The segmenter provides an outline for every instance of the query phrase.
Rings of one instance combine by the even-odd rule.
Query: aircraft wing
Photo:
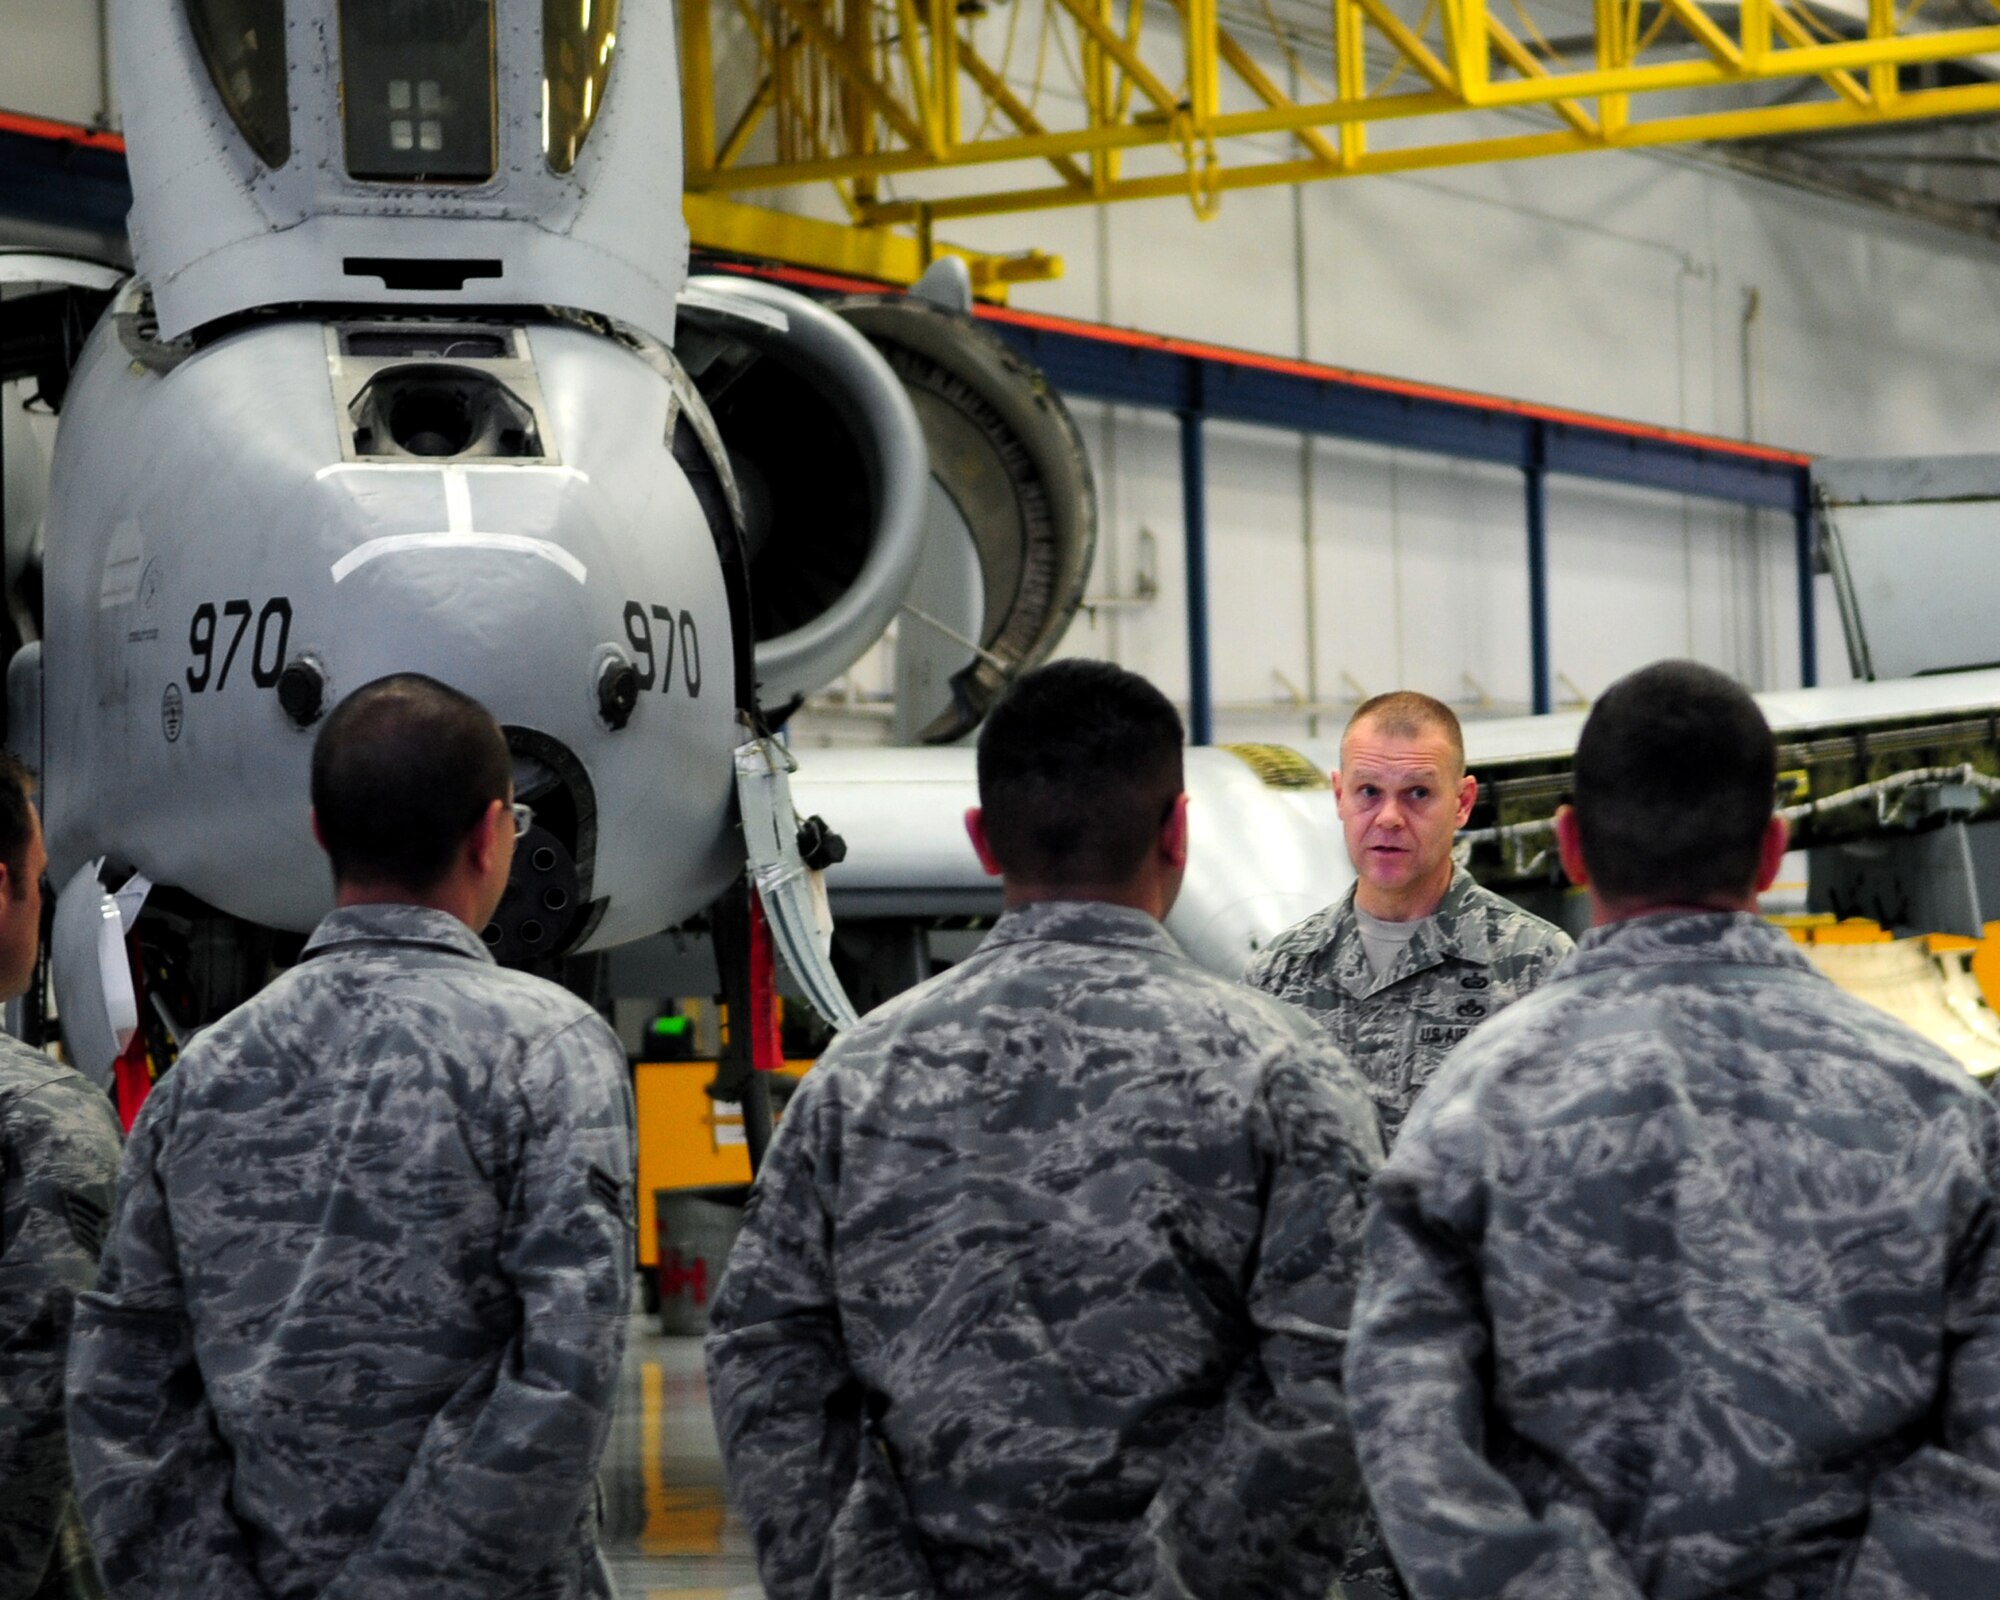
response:
[[[2000,818],[2000,668],[1774,693],[1756,697],[1778,741],[1779,805],[1791,824],[1794,849],[1813,850],[1874,839],[1906,837],[1948,819],[1973,822]],[[1554,869],[1551,818],[1570,793],[1573,754],[1585,715],[1580,712],[1467,725],[1468,766],[1481,780],[1480,797],[1461,842],[1479,879],[1504,893],[1548,882]]]
[[[1779,743],[1781,795],[1798,847],[1808,849],[1913,833],[1945,817],[1971,821],[2000,818],[2000,669],[1758,696]],[[1275,935],[1342,895],[1353,879],[1326,775],[1339,760],[1336,741],[1201,747],[1188,751],[1191,838],[1188,878],[1167,925],[1194,959],[1232,977]],[[944,748],[799,750],[793,787],[800,813],[821,815],[849,844],[847,859],[826,873],[833,910],[839,920],[944,919],[998,915],[998,881],[985,876],[964,835],[963,812],[978,802],[973,750]],[[1572,760],[1584,712],[1467,723],[1468,768],[1480,779],[1480,796],[1459,848],[1476,876],[1503,893],[1559,883],[1550,819],[1570,793]]]
[[[1184,887],[1166,925],[1192,957],[1234,977],[1269,938],[1338,898],[1352,881],[1325,773],[1285,746],[1246,745],[1189,750],[1190,860]],[[938,749],[829,749],[797,752],[793,791],[800,813],[821,815],[848,843],[847,859],[828,870],[826,880],[836,920],[942,919],[998,916],[1001,886],[983,872],[967,840],[962,815],[978,802],[974,751],[967,746]]]

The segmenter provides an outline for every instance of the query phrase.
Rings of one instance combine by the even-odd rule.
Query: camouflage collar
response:
[[[1644,965],[1699,963],[1769,965],[1814,971],[1811,961],[1787,934],[1750,912],[1665,911],[1591,929],[1578,942],[1574,955],[1555,976],[1559,979],[1603,970]]]
[[[493,959],[478,936],[455,916],[431,908],[405,904],[374,904],[334,910],[321,922],[304,946],[303,956],[309,957],[337,947],[390,944],[415,945],[437,948],[489,964]]]
[[[1006,911],[988,934],[983,947],[1030,941],[1051,941],[1132,946],[1179,955],[1180,949],[1158,921],[1138,909],[1089,900],[1040,902]]]
[[[1377,977],[1367,960],[1355,911],[1355,888],[1351,888],[1336,908],[1330,950],[1332,975],[1354,998],[1364,999],[1453,958],[1480,965],[1489,965],[1492,957],[1485,919],[1477,902],[1480,892],[1475,879],[1464,867],[1458,866],[1437,909],[1421,925],[1386,971]]]

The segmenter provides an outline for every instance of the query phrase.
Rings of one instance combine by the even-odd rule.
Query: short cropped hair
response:
[[[428,891],[444,879],[467,835],[490,804],[511,794],[511,764],[505,738],[493,717],[476,700],[419,673],[380,678],[352,692],[328,717],[313,747],[311,799],[336,882],[382,884],[418,892]]]
[[[28,848],[36,827],[30,804],[35,782],[32,770],[11,753],[0,749],[0,861],[6,864],[17,895],[23,890],[18,880],[25,870]]]
[[[1613,901],[1696,902],[1718,895],[1738,896],[1754,888],[1762,841],[1775,805],[1776,749],[1770,727],[1749,693],[1721,673],[1692,661],[1668,660],[1644,668],[1614,683],[1590,710],[1575,753],[1573,797],[1584,861],[1594,888]]]
[[[1139,870],[1183,787],[1183,723],[1172,704],[1148,680],[1105,661],[1068,658],[1028,672],[1016,681],[989,716],[977,744],[978,787],[989,847],[1007,878],[1034,884],[1088,886],[1127,883]]]
[[[1342,736],[1342,741],[1365,721],[1373,724],[1378,731],[1393,738],[1413,739],[1427,732],[1438,732],[1446,735],[1461,775],[1465,768],[1464,741],[1460,722],[1454,711],[1442,701],[1416,691],[1400,690],[1377,695],[1362,702],[1351,715]]]

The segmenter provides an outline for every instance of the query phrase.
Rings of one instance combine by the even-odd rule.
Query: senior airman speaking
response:
[[[1424,694],[1401,691],[1367,699],[1352,715],[1341,742],[1341,768],[1331,778],[1357,883],[1345,898],[1282,934],[1251,964],[1244,981],[1311,1012],[1372,1086],[1385,1140],[1391,1142],[1413,1102],[1444,1057],[1481,1022],[1537,987],[1569,953],[1573,943],[1561,930],[1478,885],[1452,858],[1453,837],[1469,818],[1478,784],[1466,771],[1461,725],[1449,706]]]

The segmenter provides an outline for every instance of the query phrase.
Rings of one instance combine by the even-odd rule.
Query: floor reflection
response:
[[[621,1600],[761,1600],[747,1534],[729,1508],[703,1381],[699,1339],[660,1335],[656,1319],[634,1316],[625,1360],[620,1403],[603,1469],[606,1513],[602,1544]]]

